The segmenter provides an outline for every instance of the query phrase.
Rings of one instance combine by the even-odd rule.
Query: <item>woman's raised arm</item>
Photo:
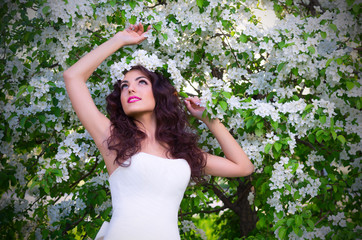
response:
[[[65,79],[66,88],[74,109],[81,122],[93,138],[97,145],[100,144],[109,137],[110,131],[110,121],[97,108],[92,99],[89,91],[86,85],[86,82],[91,75],[104,60],[120,48],[126,45],[138,44],[145,40],[146,36],[144,30],[143,25],[140,23],[136,25],[132,25],[123,31],[119,32],[113,37],[98,47],[87,54],[63,73],[64,81]]]
[[[247,176],[254,172],[254,167],[250,160],[243,150],[234,138],[225,127],[218,119],[212,120],[202,118],[202,114],[205,108],[198,106],[199,98],[187,98],[185,101],[186,106],[192,115],[197,118],[203,121],[214,135],[219,143],[226,157],[224,158],[210,154],[207,154],[207,160],[205,168],[205,174],[210,175],[224,177],[236,177]]]

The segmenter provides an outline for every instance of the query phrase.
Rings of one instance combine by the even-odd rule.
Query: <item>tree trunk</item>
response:
[[[247,236],[249,232],[253,230],[256,226],[256,223],[258,220],[256,212],[250,205],[248,199],[247,199],[249,194],[252,189],[252,185],[250,183],[246,183],[239,181],[238,192],[238,199],[236,203],[237,205],[237,212],[236,212],[239,217],[240,221],[240,230],[241,236]]]

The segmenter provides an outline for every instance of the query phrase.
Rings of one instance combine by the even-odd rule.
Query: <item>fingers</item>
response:
[[[200,99],[197,97],[189,97],[185,99],[191,102],[191,103],[195,105],[200,106]]]
[[[132,31],[137,33],[139,35],[144,37],[145,38],[147,37],[146,33],[150,30],[152,26],[150,25],[148,26],[146,31],[144,31],[144,27],[142,23],[140,23],[133,25],[132,24],[125,30],[128,32],[132,32]]]
[[[144,28],[142,23],[139,23],[138,26],[138,32],[140,32],[142,34],[144,32]]]

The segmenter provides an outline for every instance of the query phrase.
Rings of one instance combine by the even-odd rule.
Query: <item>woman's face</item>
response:
[[[153,93],[152,88],[152,83],[141,71],[137,70],[131,70],[125,74],[124,79],[120,82],[121,99],[121,103],[124,111],[127,116],[136,117],[143,114],[148,113],[152,113],[154,109],[156,104]]]

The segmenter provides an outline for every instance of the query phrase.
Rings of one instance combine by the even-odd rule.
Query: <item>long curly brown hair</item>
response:
[[[153,94],[155,98],[156,103],[154,111],[157,123],[156,132],[156,140],[160,142],[163,146],[168,146],[167,157],[186,159],[191,169],[191,175],[194,180],[200,180],[206,163],[206,158],[205,154],[197,145],[198,135],[193,132],[187,118],[187,115],[182,103],[177,95],[177,91],[168,80],[160,73],[150,71],[141,65],[136,65],[128,71],[139,70],[151,81]],[[124,162],[141,150],[141,141],[146,138],[146,134],[137,127],[133,118],[126,115],[122,107],[120,99],[121,92],[120,89],[120,79],[114,86],[113,92],[108,95],[106,99],[107,103],[107,111],[109,115],[111,123],[111,134],[107,141],[108,149],[114,151],[118,154],[113,162],[125,167],[129,165]],[[129,72],[125,70],[124,74]]]

